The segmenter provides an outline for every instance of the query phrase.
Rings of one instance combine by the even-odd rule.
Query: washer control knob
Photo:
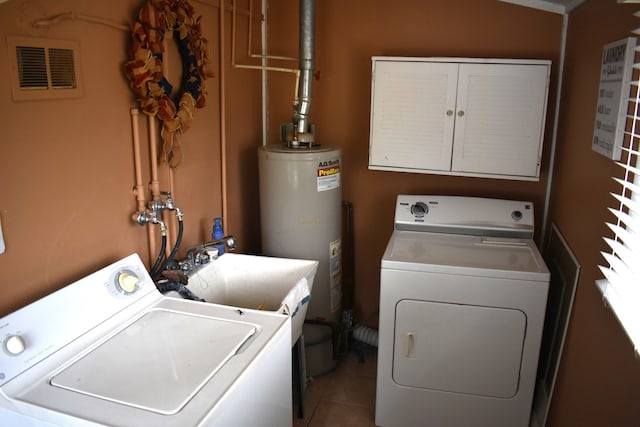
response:
[[[520,221],[523,217],[523,213],[519,210],[514,210],[511,215],[514,220],[516,221]]]
[[[7,338],[4,343],[4,346],[7,353],[14,356],[18,355],[25,350],[25,345],[24,341],[22,337],[18,335],[12,335]]]
[[[132,293],[136,291],[140,280],[139,277],[132,272],[127,270],[126,270],[119,273],[116,278],[116,282],[117,288],[126,294]]]
[[[423,202],[417,202],[411,206],[411,213],[417,218],[423,218],[429,211],[429,209],[427,205]]]

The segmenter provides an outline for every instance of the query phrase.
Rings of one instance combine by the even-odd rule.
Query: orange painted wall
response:
[[[354,305],[357,321],[377,328],[380,260],[393,227],[393,211],[397,194],[448,194],[520,199],[534,201],[537,215],[541,218],[547,177],[551,125],[547,126],[542,172],[540,182],[529,182],[445,176],[368,170],[368,153],[372,56],[435,56],[551,59],[553,63],[551,88],[555,87],[563,17],[556,14],[535,10],[491,0],[464,0],[453,3],[445,0],[391,2],[387,1],[355,1],[324,0],[316,2],[316,67],[320,77],[314,84],[310,118],[316,126],[316,139],[318,143],[339,147],[342,151],[342,183],[343,199],[353,203],[355,243],[355,276]],[[297,55],[297,31],[297,1],[271,0],[269,12],[269,46],[271,54]],[[269,141],[277,141],[279,124],[290,120],[294,78],[287,75],[271,74],[269,82]],[[552,88],[549,104],[553,108],[556,93]],[[549,114],[547,122],[552,123],[553,116]]]
[[[133,252],[138,252],[146,262],[157,254],[149,254],[146,230],[133,222],[131,216],[135,209],[132,133],[129,109],[138,106],[122,68],[127,60],[131,37],[129,32],[79,20],[61,22],[46,29],[34,29],[30,23],[36,19],[72,12],[126,25],[136,16],[143,0],[115,0],[107,2],[64,0],[12,0],[0,5],[0,119],[2,126],[0,133],[0,212],[7,251],[0,256],[0,316],[18,308]],[[185,160],[175,171],[175,202],[184,212],[184,233],[181,256],[187,247],[210,238],[212,218],[222,215],[220,114],[220,72],[219,15],[217,1],[194,2],[197,14],[202,15],[202,32],[208,40],[213,77],[206,80],[207,106],[196,111],[192,127],[180,137]],[[227,187],[229,191],[227,231],[238,236],[240,250],[255,251],[259,248],[258,218],[238,214],[245,199],[257,198],[257,185],[246,180],[255,180],[257,165],[247,168],[247,153],[256,149],[261,133],[260,72],[241,72],[230,69],[231,15],[227,10],[225,17],[224,50],[227,139],[228,177]],[[11,94],[9,60],[5,39],[7,35],[46,37],[79,41],[84,97],[77,99],[14,102]],[[179,94],[181,62],[174,43],[168,43],[169,79]],[[150,181],[146,117],[140,116],[140,138],[143,144],[143,179],[145,186]],[[238,23],[238,42],[246,46],[247,22],[246,15]],[[161,190],[170,189],[165,168],[161,172]],[[239,9],[247,10],[248,1],[238,1]]]
[[[627,37],[640,23],[632,14],[639,9],[638,5],[620,5],[614,0],[590,0],[570,13],[567,42],[567,56],[559,127],[557,155],[553,183],[550,221],[556,223],[581,265],[580,277],[549,419],[549,426],[637,426],[640,419],[640,410],[637,399],[640,394],[640,364],[633,354],[633,348],[610,310],[605,307],[594,282],[602,277],[596,266],[604,261],[598,252],[608,249],[600,237],[609,233],[604,223],[613,219],[604,208],[616,201],[607,193],[619,190],[610,176],[620,176],[621,170],[610,160],[591,150],[603,45]]]
[[[131,37],[126,32],[80,21],[68,21],[39,32],[30,27],[31,20],[70,11],[127,24],[135,15],[143,1],[12,0],[0,6],[0,161],[0,213],[8,251],[0,256],[0,316],[134,251],[148,259],[146,232],[129,219],[136,206],[131,189],[134,183],[129,109],[136,104],[122,71]],[[320,142],[343,150],[343,199],[353,202],[355,217],[355,304],[357,320],[377,327],[378,279],[380,258],[392,228],[394,199],[398,193],[439,193],[528,199],[535,202],[539,228],[547,180],[555,91],[550,94],[542,178],[538,183],[373,171],[367,170],[371,55],[544,58],[553,60],[551,88],[556,88],[562,21],[559,15],[491,0],[443,0],[363,1],[321,0],[317,2],[317,67],[320,79],[315,82],[311,115]],[[640,368],[611,312],[604,308],[593,283],[599,276],[597,272],[608,192],[614,188],[608,177],[617,172],[610,161],[590,150],[601,45],[625,36],[637,23],[630,15],[636,7],[617,4],[615,0],[588,0],[570,16],[566,68],[550,218],[565,235],[583,268],[549,421],[549,426],[635,426],[640,416],[636,400],[640,387]],[[227,148],[228,232],[238,235],[241,251],[256,252],[260,250],[256,150],[261,140],[260,73],[230,68],[230,13],[226,14],[224,49]],[[176,174],[176,201],[185,212],[185,247],[209,237],[211,217],[222,214],[219,68],[218,9],[193,1],[203,20],[204,35],[209,39],[214,77],[207,81],[208,105],[197,112],[193,127],[182,136],[185,161]],[[13,102],[11,96],[5,35],[10,34],[80,40],[85,97],[74,100]],[[297,2],[293,0],[270,0],[269,45],[272,54],[297,55]],[[269,141],[276,141],[279,124],[291,118],[292,76],[269,73]],[[146,139],[146,124],[141,124],[142,140]],[[247,30],[241,20],[238,35]]]

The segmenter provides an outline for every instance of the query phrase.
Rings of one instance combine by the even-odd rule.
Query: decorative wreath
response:
[[[139,11],[138,21],[133,22],[132,35],[132,45],[128,61],[125,65],[125,72],[130,82],[130,86],[137,96],[143,112],[148,115],[157,116],[163,123],[162,135],[165,155],[170,167],[175,168],[181,162],[182,154],[175,133],[182,133],[188,129],[193,119],[194,109],[205,106],[204,78],[206,80],[205,66],[208,62],[207,40],[201,35],[200,16],[194,18],[194,8],[185,0],[149,0]],[[182,93],[177,108],[170,96],[173,87],[163,74],[163,39],[166,31],[171,32],[176,38],[183,65]]]

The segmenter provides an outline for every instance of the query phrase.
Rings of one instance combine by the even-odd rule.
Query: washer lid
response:
[[[199,315],[159,309],[155,309],[147,313],[96,347],[87,354],[54,376],[50,381],[53,386],[162,414],[175,414],[196,394],[257,330],[255,325]]]
[[[549,281],[549,272],[533,241],[526,239],[456,235],[395,230],[392,235],[382,259],[382,268],[412,271],[423,271],[477,276],[540,281]]]

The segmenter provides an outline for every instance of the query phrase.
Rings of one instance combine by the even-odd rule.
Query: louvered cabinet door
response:
[[[460,64],[455,132],[452,161],[452,171],[460,172],[529,177],[538,177],[540,167],[545,117],[549,67],[545,65],[495,64]]]
[[[370,149],[369,168],[374,169],[384,169],[400,167],[406,171],[420,172],[426,169],[432,170],[449,171],[451,166],[451,154],[453,138],[458,65],[449,63],[374,61],[373,74]]]

